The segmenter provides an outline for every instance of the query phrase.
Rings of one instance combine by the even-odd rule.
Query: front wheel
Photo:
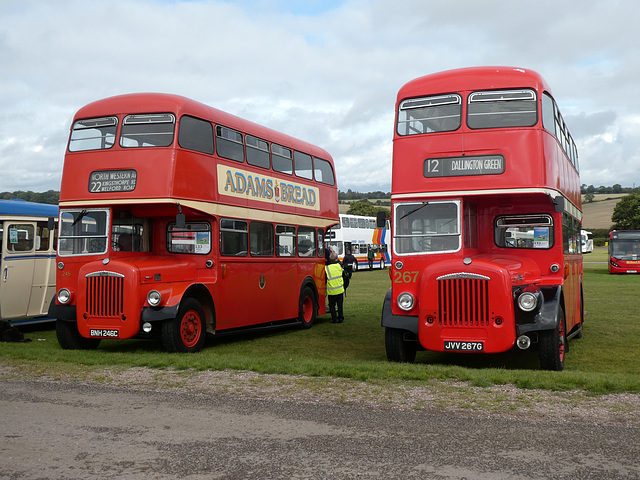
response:
[[[206,337],[206,326],[204,310],[200,302],[192,298],[188,298],[182,301],[176,318],[164,321],[162,327],[162,340],[166,351],[170,352],[193,353],[198,352],[204,344]]]
[[[564,367],[564,362],[566,346],[566,329],[564,312],[561,306],[558,312],[557,325],[553,330],[540,332],[539,341],[539,355],[541,368],[545,370],[562,371]]]
[[[387,327],[385,327],[385,346],[388,360],[392,362],[409,363],[413,363],[416,356],[417,346],[413,344],[415,342],[407,342],[404,338],[404,330]]]
[[[311,328],[317,316],[318,308],[318,303],[315,295],[312,289],[307,286],[302,290],[299,301],[299,312],[298,319],[301,324],[301,328],[306,329]]]
[[[101,341],[101,338],[86,338],[80,335],[77,328],[77,323],[64,321],[58,319],[56,322],[56,337],[62,349],[67,350],[96,350]]]

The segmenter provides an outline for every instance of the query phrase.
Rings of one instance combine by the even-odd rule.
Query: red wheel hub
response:
[[[201,320],[199,315],[194,309],[186,312],[181,321],[180,328],[180,333],[183,344],[189,348],[195,346],[199,341],[201,334]]]

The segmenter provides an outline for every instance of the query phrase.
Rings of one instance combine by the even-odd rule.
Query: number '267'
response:
[[[393,273],[395,277],[394,279],[394,283],[415,283],[418,277],[419,271],[411,271],[403,272],[397,271]]]

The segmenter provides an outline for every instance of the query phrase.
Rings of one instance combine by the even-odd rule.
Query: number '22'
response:
[[[416,283],[419,271],[403,272],[397,271],[393,273],[395,274],[394,283]]]

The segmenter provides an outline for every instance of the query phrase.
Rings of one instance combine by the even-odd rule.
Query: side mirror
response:
[[[178,229],[184,229],[186,226],[186,220],[185,216],[182,212],[182,211],[181,207],[179,203],[177,203],[178,211],[179,212],[176,216],[175,228]]]
[[[378,212],[376,216],[376,227],[379,228],[385,228],[386,224],[386,214],[383,212]]]
[[[564,211],[565,207],[565,198],[559,195],[554,198],[553,198],[552,202],[554,205],[556,214],[557,213],[561,213]]]

